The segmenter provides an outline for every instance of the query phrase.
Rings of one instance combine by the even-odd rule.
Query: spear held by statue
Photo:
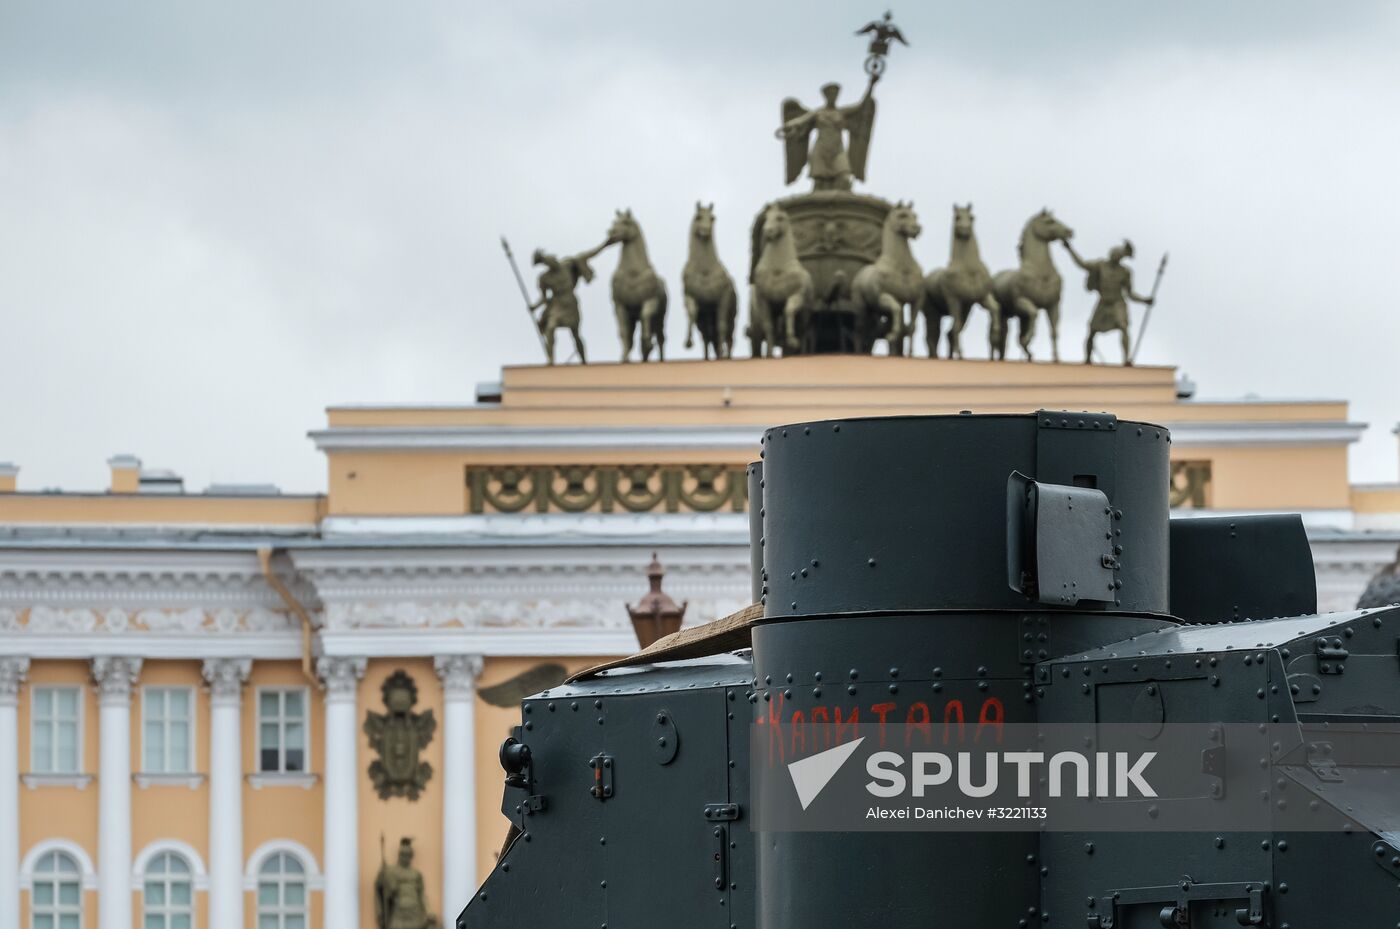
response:
[[[548,354],[543,335],[543,315],[538,320],[534,314],[534,303],[530,298],[527,286],[514,257],[512,250],[505,236],[501,235],[501,242],[505,255],[509,263],[525,304],[527,312],[542,348]]]
[[[1137,339],[1129,358],[1129,364],[1134,363],[1146,332],[1149,321],[1168,260],[1169,253],[1164,253],[1158,267]]]

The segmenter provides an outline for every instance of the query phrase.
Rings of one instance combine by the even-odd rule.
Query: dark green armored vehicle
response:
[[[1014,927],[1378,929],[1400,926],[1400,607],[1318,616],[1311,554],[1299,517],[1168,518],[1168,430],[1103,414],[1041,412],[1034,415],[941,416],[814,422],[769,429],[750,475],[755,608],[665,639],[639,655],[525,700],[518,731],[501,749],[511,836],[496,867],[457,919],[459,929],[851,929],[1010,929]],[[1047,801],[1049,812],[993,828],[908,824],[816,828],[843,780],[856,792],[878,784],[878,764],[913,773],[910,743],[961,732],[1045,731],[1076,726],[1089,750],[1116,739],[1123,752],[1098,752],[1105,765],[1134,751],[1171,774],[1163,789]],[[875,820],[930,806],[909,794],[869,805]],[[1029,810],[1051,793],[1042,767],[1021,783]],[[845,763],[860,738],[888,758]],[[1203,726],[1199,744],[1170,733]]]

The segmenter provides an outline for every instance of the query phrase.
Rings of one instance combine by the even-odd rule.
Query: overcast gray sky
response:
[[[523,257],[534,247],[577,251],[599,242],[615,207],[631,206],[646,230],[652,256],[676,297],[694,200],[716,201],[721,257],[741,276],[749,221],[762,203],[784,193],[774,126],[782,96],[815,102],[819,85],[834,78],[859,93],[864,46],[850,32],[884,10],[879,3],[627,3],[129,2],[0,1],[0,458],[21,464],[21,487],[102,488],[109,454],[125,450],[182,473],[194,489],[213,481],[274,480],[290,491],[324,488],[324,462],[305,437],[335,402],[470,401],[475,381],[495,379],[500,364],[536,361],[539,351],[497,241],[505,232]],[[951,202],[974,201],[984,257],[994,269],[1010,266],[1022,222],[1045,204],[1074,227],[1081,251],[1099,255],[1125,234],[1135,240],[1143,287],[1163,250],[1172,258],[1140,361],[1181,365],[1206,396],[1341,397],[1371,430],[1351,458],[1355,480],[1396,479],[1395,423],[1400,417],[1400,305],[1394,255],[1400,250],[1400,4],[1386,1],[1196,0],[1166,4],[1025,1],[909,4],[894,11],[913,47],[895,49],[880,95],[867,191],[915,201],[926,229],[916,253],[927,267],[945,258]],[[605,281],[616,259],[609,252],[582,298],[590,355],[601,361],[618,357]],[[1067,279],[1062,352],[1077,360],[1092,299],[1060,257]],[[667,344],[679,355],[684,315],[674,299]]]

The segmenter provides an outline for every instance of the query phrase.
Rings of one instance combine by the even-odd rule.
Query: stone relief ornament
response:
[[[27,627],[28,632],[57,633],[83,633],[95,631],[98,621],[96,613],[92,610],[83,608],[69,609],[58,609],[45,606],[35,606],[29,612]]]
[[[418,699],[417,685],[403,669],[397,669],[384,681],[381,690],[387,713],[368,712],[363,728],[369,739],[371,749],[380,755],[368,766],[368,773],[380,798],[407,797],[410,801],[417,800],[432,775],[432,767],[428,762],[420,760],[420,754],[430,743],[436,728],[436,720],[431,709],[418,713],[411,712]]]
[[[205,626],[206,614],[204,610],[196,608],[180,610],[143,609],[137,613],[136,620],[149,632],[198,632]],[[107,611],[107,627],[112,628],[112,611]]]

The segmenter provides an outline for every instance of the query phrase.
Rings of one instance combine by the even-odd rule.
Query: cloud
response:
[[[861,42],[849,34],[869,10],[796,15],[794,7],[554,4],[519,8],[426,4],[407,13],[372,4],[220,7],[138,4],[117,14],[95,6],[31,5],[0,25],[0,348],[0,384],[8,401],[0,455],[23,464],[23,485],[102,486],[105,456],[124,450],[184,472],[194,487],[215,480],[274,480],[297,490],[324,486],[324,464],[304,436],[330,402],[465,400],[503,364],[537,360],[539,349],[497,241],[504,232],[517,249],[580,250],[598,243],[616,206],[633,208],[675,296],[694,200],[716,201],[720,255],[742,280],[752,216],[783,190],[773,127],[784,95],[814,101],[818,84],[835,77],[859,93]],[[973,200],[988,264],[1010,266],[1021,222],[1047,204],[1074,226],[1082,253],[1098,254],[1126,234],[1135,240],[1142,282],[1165,249],[1173,255],[1141,360],[1182,365],[1209,395],[1341,396],[1376,427],[1352,457],[1357,478],[1393,479],[1400,317],[1390,307],[1388,280],[1400,188],[1391,163],[1400,129],[1378,115],[1400,108],[1394,47],[1400,19],[1387,4],[1248,3],[1139,8],[1080,3],[897,13],[914,46],[896,49],[880,98],[868,191],[917,202],[925,230],[916,252],[928,267],[945,257],[950,203]],[[617,357],[606,281],[615,260],[610,252],[581,297],[591,358]],[[1091,299],[1061,261],[1067,279],[1062,353],[1077,360]],[[674,300],[668,349],[680,354],[684,315]],[[964,344],[984,351],[975,319]]]

